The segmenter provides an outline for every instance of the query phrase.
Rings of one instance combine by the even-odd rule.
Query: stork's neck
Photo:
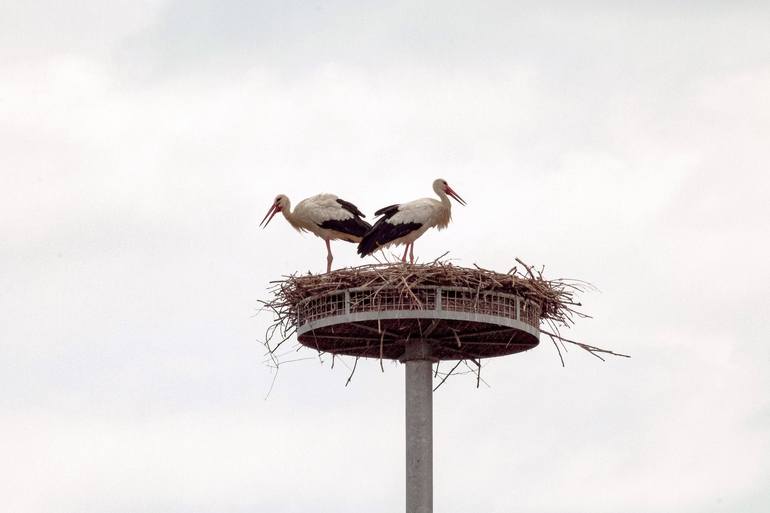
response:
[[[449,199],[447,195],[443,189],[441,188],[435,188],[434,191],[439,197],[443,207],[444,207],[451,210],[451,204]]]
[[[281,210],[281,212],[285,219],[296,229],[300,228],[297,217],[295,215],[291,210],[291,206],[287,205],[286,207]]]

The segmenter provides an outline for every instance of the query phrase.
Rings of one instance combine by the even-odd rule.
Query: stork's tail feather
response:
[[[373,230],[369,230],[364,236],[361,241],[358,245],[357,249],[357,253],[363,258],[363,257],[372,253],[377,250],[378,246],[376,232]]]

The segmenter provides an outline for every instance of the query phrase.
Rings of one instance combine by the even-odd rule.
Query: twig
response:
[[[433,390],[434,393],[450,376],[451,376],[454,371],[463,361],[464,360],[458,360],[458,361],[452,368],[444,377],[441,381]]]
[[[605,360],[595,353],[603,353],[626,358],[631,358],[631,356],[625,354],[619,353],[606,349],[575,341],[574,341],[544,330],[541,330],[541,332],[552,337],[568,343],[573,344],[584,349],[598,358],[604,361]]]
[[[347,387],[351,380],[355,372],[357,366],[357,362],[359,358],[360,357],[355,357],[354,365],[350,375],[347,380],[345,384],[345,387]]]
[[[460,348],[462,347],[461,341],[456,331],[457,330],[451,329],[457,344],[457,347]]]
[[[380,357],[379,359],[381,370],[384,374],[383,358],[384,340],[385,335],[385,331],[382,331],[382,333],[380,339]]]

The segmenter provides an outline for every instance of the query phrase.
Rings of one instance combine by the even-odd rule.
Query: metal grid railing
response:
[[[377,288],[365,287],[345,290],[307,298],[299,303],[297,309],[298,326],[301,326],[309,322],[336,316],[368,312],[395,311],[444,311],[480,314],[518,320],[536,328],[539,327],[541,311],[538,304],[515,295],[502,293],[478,291],[470,288],[454,287],[417,287],[407,290],[395,288]]]
[[[520,303],[519,320],[535,327],[539,326],[540,316],[540,307],[536,303],[528,301],[523,301]]]
[[[389,311],[435,310],[437,290],[433,288],[415,288],[409,291],[391,288],[383,289],[353,289],[349,291],[350,305],[350,313],[377,311]]]
[[[518,301],[523,299],[510,295],[491,292],[479,292],[469,289],[448,288],[441,290],[442,304],[442,309],[449,311],[470,312],[509,318],[512,319],[517,319],[516,306]]]
[[[298,305],[298,320],[300,325],[313,321],[334,316],[346,314],[346,295],[344,291],[319,296],[315,296],[304,300]]]

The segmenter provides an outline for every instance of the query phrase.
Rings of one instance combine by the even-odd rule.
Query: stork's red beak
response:
[[[452,188],[447,185],[446,188],[446,193],[456,200],[459,203],[465,207],[466,203]]]
[[[264,228],[268,225],[271,219],[279,212],[280,212],[280,207],[276,206],[278,205],[273,204],[265,216],[260,224],[261,227]]]

